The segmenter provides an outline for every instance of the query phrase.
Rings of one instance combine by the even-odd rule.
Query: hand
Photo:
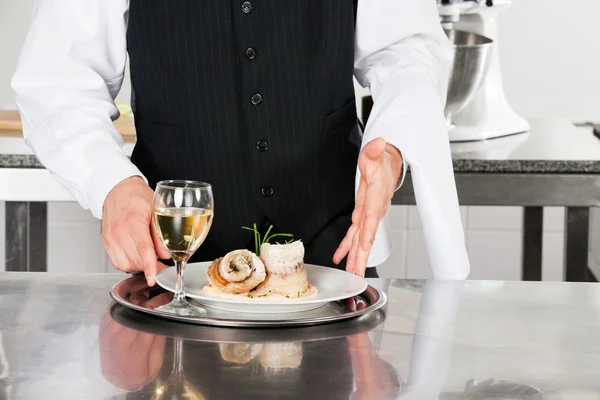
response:
[[[148,285],[154,287],[156,274],[168,266],[158,261],[158,258],[166,259],[170,258],[170,254],[164,246],[157,235],[152,214],[153,190],[139,177],[132,177],[122,181],[111,190],[104,203],[102,225],[102,240],[106,249],[111,262],[115,268],[128,273],[144,272]]]
[[[109,309],[102,319],[99,329],[99,339],[101,370],[105,379],[117,387],[128,391],[140,389],[154,381],[163,365],[166,341],[166,337],[151,334],[134,330],[123,326],[111,318]],[[142,304],[150,309],[152,305]]]
[[[359,154],[358,167],[361,175],[355,207],[352,216],[352,224],[342,242],[335,253],[333,259],[334,263],[338,264],[348,254],[346,270],[359,276],[364,276],[368,259],[380,221],[385,215],[389,206],[402,171],[402,157],[398,149],[386,143],[385,139],[379,138],[367,143]]]
[[[349,397],[352,400],[389,399],[397,399],[400,392],[400,383],[397,373],[393,367],[385,363],[380,359],[369,338],[368,332],[347,336],[354,375],[354,380],[356,387],[356,391]]]

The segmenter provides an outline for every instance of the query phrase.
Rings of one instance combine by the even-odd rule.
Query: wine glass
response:
[[[191,304],[186,300],[184,288],[184,269],[189,258],[196,252],[207,236],[212,224],[214,202],[211,184],[202,182],[179,180],[160,181],[156,188],[153,201],[153,212],[158,235],[170,254],[176,265],[176,281],[174,297],[171,303],[157,308],[155,310],[173,313],[184,316],[204,316],[207,310]]]

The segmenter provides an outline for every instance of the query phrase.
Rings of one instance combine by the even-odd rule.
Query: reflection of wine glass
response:
[[[206,397],[192,385],[189,383],[184,374],[183,365],[183,339],[179,338],[174,338],[174,352],[173,367],[170,375],[165,382],[160,382],[159,381],[151,400],[172,399],[206,400]]]
[[[158,311],[170,312],[187,316],[202,316],[207,312],[203,309],[189,304],[185,297],[183,273],[187,262],[205,240],[212,223],[214,202],[211,184],[191,181],[172,180],[159,182],[154,195],[153,206],[156,227],[161,240],[170,253],[176,265],[176,277],[175,296],[171,303],[157,308]]]

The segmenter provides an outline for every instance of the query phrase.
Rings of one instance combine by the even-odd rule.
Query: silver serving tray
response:
[[[243,328],[272,328],[310,326],[342,321],[360,317],[381,309],[387,304],[387,296],[382,291],[369,285],[362,294],[342,301],[328,303],[317,309],[299,312],[281,314],[235,313],[212,308],[202,305],[207,310],[207,314],[202,317],[189,317],[158,311],[154,309],[171,301],[173,294],[163,289],[157,285],[153,287],[148,286],[143,275],[137,275],[123,280],[114,285],[110,293],[111,297],[118,303],[126,308],[161,318],[193,324],[224,327]],[[194,303],[193,299],[187,300]]]

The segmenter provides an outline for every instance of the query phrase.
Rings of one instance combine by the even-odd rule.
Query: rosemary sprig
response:
[[[288,244],[292,242],[294,237],[292,234],[284,233],[280,233],[270,234],[273,228],[272,224],[262,237],[259,231],[255,222],[252,228],[242,226],[242,229],[248,230],[253,232],[255,241],[255,254],[260,257],[260,248],[262,244],[266,243],[270,243],[271,240],[277,237],[284,237],[293,238],[285,242]]]

